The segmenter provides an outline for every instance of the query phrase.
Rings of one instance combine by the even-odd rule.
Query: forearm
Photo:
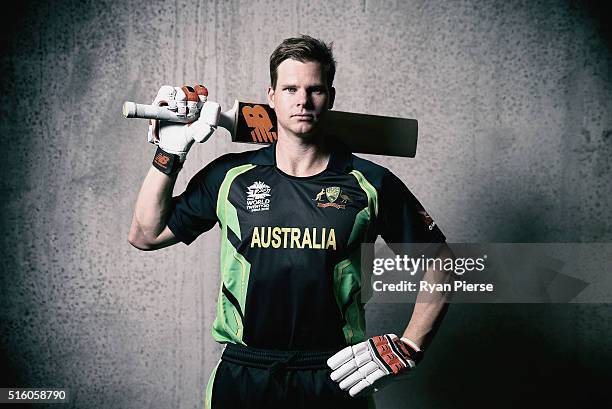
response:
[[[169,214],[171,210],[172,193],[176,180],[176,174],[169,176],[151,167],[144,180],[136,201],[133,217],[128,239],[130,243],[140,248],[154,246],[160,236],[166,227]]]
[[[448,308],[451,292],[437,292],[432,293],[420,291],[419,292],[411,318],[402,336],[411,340],[417,344],[421,349],[425,349],[431,341],[445,314]],[[452,283],[453,278],[453,274],[448,272],[428,269],[422,279],[430,284],[442,284]],[[436,257],[443,258],[454,257],[447,245],[443,245]]]
[[[448,303],[444,302],[428,302],[420,303],[416,302],[411,319],[402,336],[412,340],[422,351],[426,348],[444,316],[448,307]]]

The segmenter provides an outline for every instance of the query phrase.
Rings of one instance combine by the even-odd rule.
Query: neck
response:
[[[279,128],[278,140],[276,146],[276,165],[284,173],[294,176],[301,177],[313,176],[323,171],[327,166],[330,156],[329,150],[326,145],[322,134],[313,135],[306,138],[298,137]]]

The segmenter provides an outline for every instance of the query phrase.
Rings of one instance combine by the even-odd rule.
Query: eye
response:
[[[295,93],[297,91],[296,87],[286,87],[285,90],[286,91],[290,93]]]
[[[325,88],[321,87],[316,87],[311,90],[312,94],[316,95],[320,95],[325,93]]]

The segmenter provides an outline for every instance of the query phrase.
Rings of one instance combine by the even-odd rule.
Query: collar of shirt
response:
[[[330,144],[331,151],[330,158],[326,170],[332,172],[339,174],[343,174],[352,168],[352,153],[343,145],[339,142],[335,141]],[[276,140],[273,144],[255,151],[253,151],[253,155],[251,156],[250,163],[258,165],[271,166],[276,166]]]

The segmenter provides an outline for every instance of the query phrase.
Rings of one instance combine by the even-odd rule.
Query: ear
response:
[[[329,94],[329,98],[328,109],[332,109],[334,104],[335,99],[335,95],[336,91],[334,87],[331,87]]]
[[[275,92],[274,90],[270,85],[267,90],[267,94],[268,104],[273,110],[275,108],[274,104],[274,100]]]

